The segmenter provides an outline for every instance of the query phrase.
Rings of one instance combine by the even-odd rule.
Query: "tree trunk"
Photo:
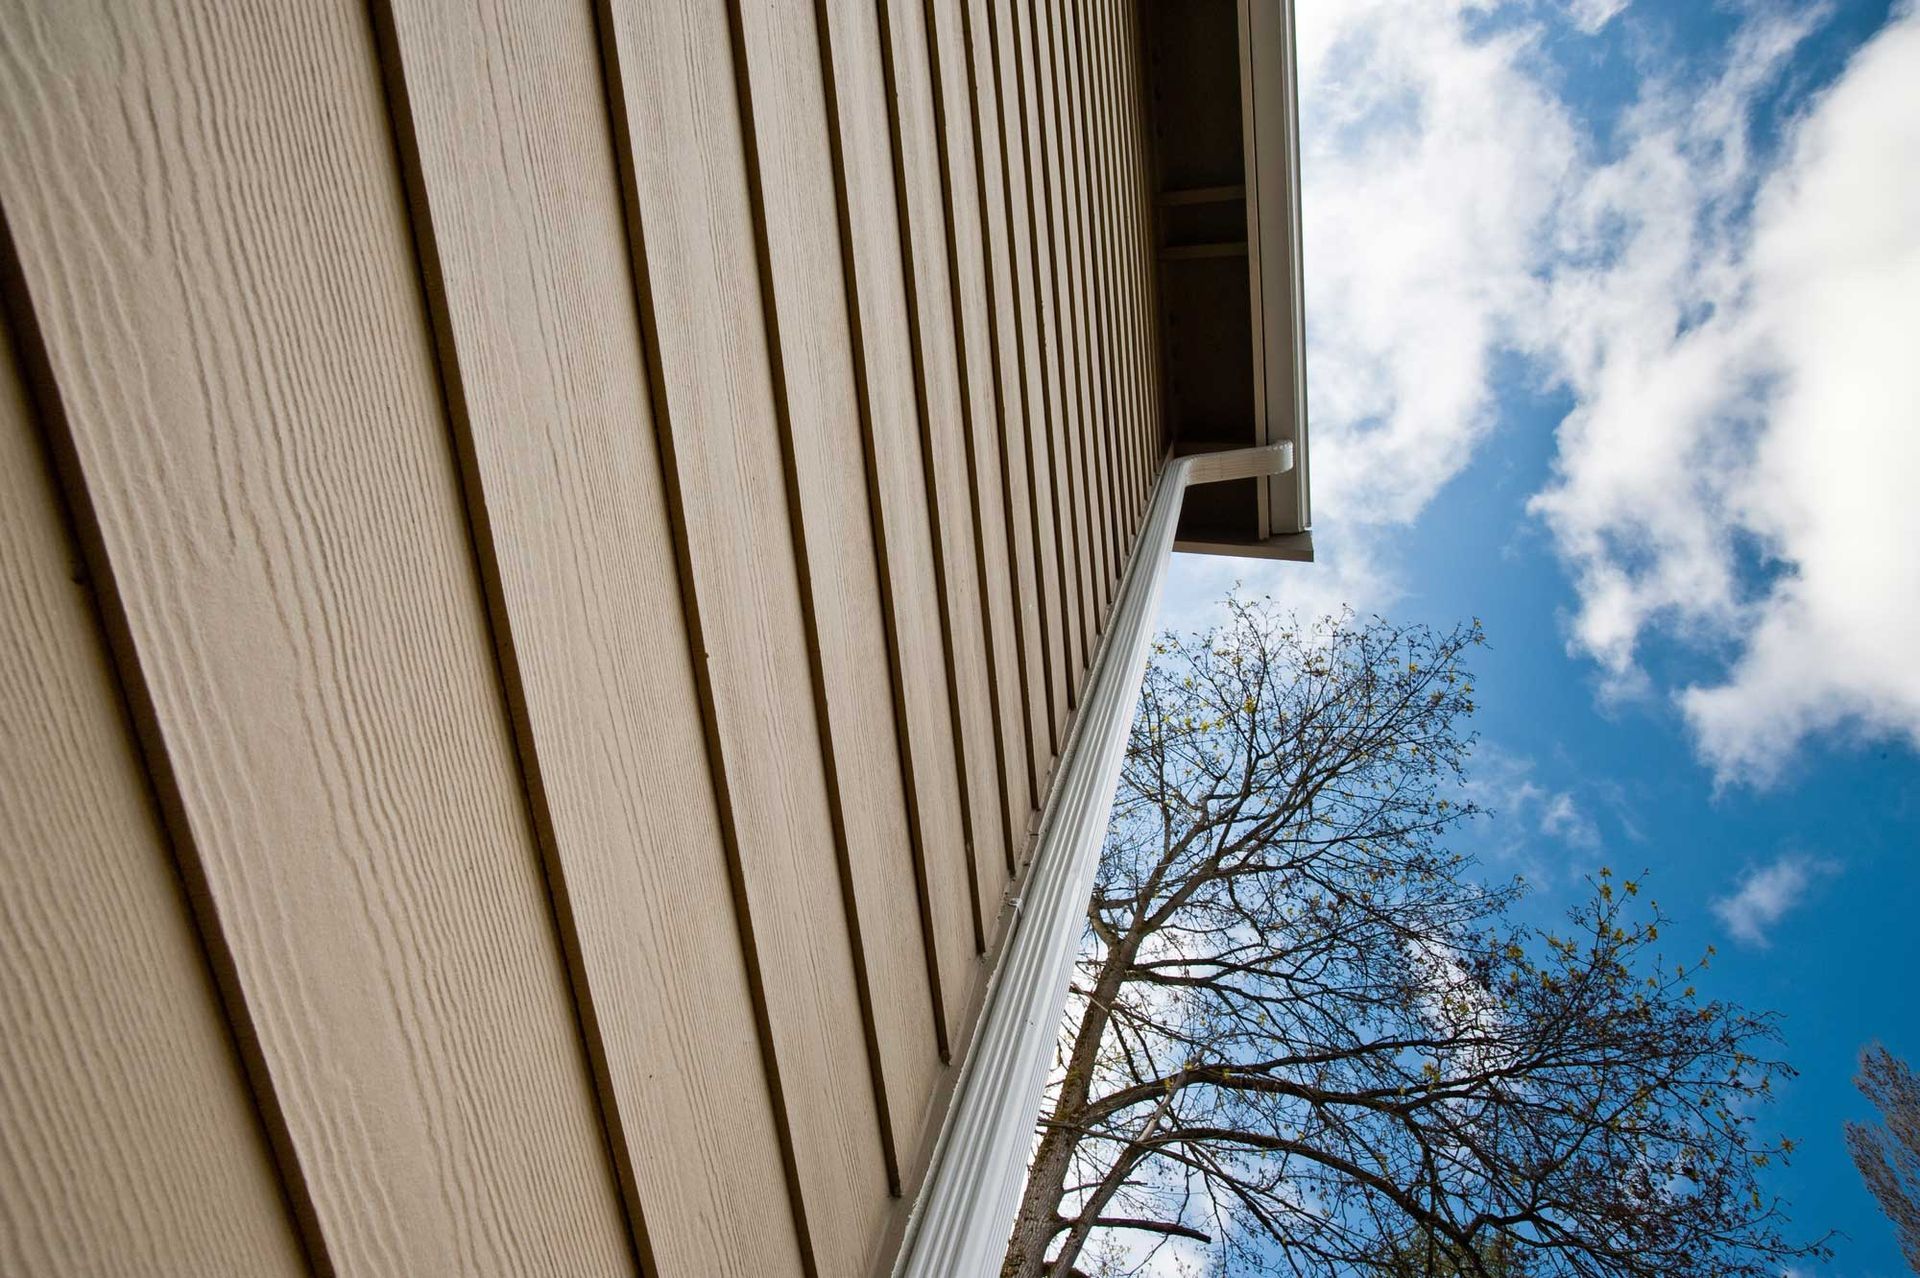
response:
[[[1067,1178],[1080,1138],[1078,1124],[1085,1110],[1101,1043],[1111,1017],[1110,1005],[1121,989],[1137,943],[1131,935],[1110,949],[1088,1001],[1058,1097],[1030,1171],[1003,1267],[1002,1278],[1044,1278],[1047,1245],[1069,1224],[1059,1213]]]

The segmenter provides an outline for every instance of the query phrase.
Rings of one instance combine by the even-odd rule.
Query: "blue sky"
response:
[[[1442,626],[1478,616],[1492,645],[1480,658],[1476,785],[1496,816],[1471,836],[1490,871],[1526,873],[1538,886],[1532,909],[1557,912],[1593,868],[1651,869],[1653,895],[1678,918],[1671,953],[1718,947],[1710,994],[1781,1012],[1795,1080],[1769,1118],[1804,1149],[1773,1181],[1807,1231],[1844,1230],[1826,1275],[1902,1274],[1892,1235],[1845,1157],[1841,1120],[1869,1115],[1849,1083],[1859,1049],[1874,1038],[1920,1065],[1920,655],[1920,219],[1920,14],[1906,0],[1839,0],[1823,5],[1656,0],[1298,0],[1317,565],[1176,557],[1162,621],[1191,626],[1234,581],[1312,612],[1340,604]]]

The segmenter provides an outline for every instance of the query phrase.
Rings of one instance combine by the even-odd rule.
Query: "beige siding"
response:
[[[888,1184],[899,1187],[899,1161],[918,1152],[921,1099],[931,1093],[939,1066],[927,967],[911,960],[922,947],[901,753],[896,740],[887,670],[887,647],[866,479],[836,209],[836,181],[816,13],[808,6],[741,6],[763,215],[762,269],[779,348],[786,475],[809,600],[815,695],[825,732],[821,741],[843,854],[841,874],[853,904],[850,915],[871,1061],[876,1074]]]
[[[6,214],[64,410],[63,444],[77,460],[71,501],[99,531],[101,558],[151,727],[173,839],[205,884],[240,997],[228,1010],[259,1050],[260,1088],[289,1136],[288,1175],[318,1232],[312,1247],[340,1271],[630,1272],[634,1262],[583,1065],[577,1024],[502,702],[426,326],[377,62],[362,6],[221,4],[190,10],[63,3],[32,21],[37,40],[4,63]]]
[[[616,172],[591,11],[528,0],[491,0],[468,17],[435,0],[394,0],[387,58],[411,153],[416,229],[435,268],[434,319],[509,688],[592,1055],[627,1195],[654,1263],[663,1271],[797,1272],[794,1223],[789,1212],[714,1213],[713,1201],[782,1201],[786,1192],[776,1122],[767,1092],[687,643]]]
[[[915,372],[896,206],[888,104],[875,6],[865,0],[835,0],[828,6],[827,27],[839,148],[836,175],[840,188],[840,234],[855,331],[851,340],[877,557],[891,642],[889,674],[906,780],[925,958],[935,1005],[935,1039],[942,1060],[952,1057],[970,992],[978,988],[981,973],[960,775],[943,637],[933,527],[920,443]],[[922,1116],[932,1094],[918,1102]]]
[[[650,323],[673,515],[692,589],[696,664],[753,961],[758,965],[770,1038],[770,1074],[790,1141],[796,1211],[822,1273],[860,1270],[883,1210],[887,1187],[874,1083],[869,1070],[845,896],[842,889],[811,675],[796,539],[782,470],[775,335],[765,322],[747,170],[746,117],[732,53],[734,14],[715,4],[623,0],[610,6],[633,195],[643,310]]]
[[[1139,450],[1138,509],[1142,517],[1165,452],[1164,380],[1161,368],[1162,335],[1159,327],[1153,217],[1154,164],[1149,145],[1150,132],[1146,118],[1147,92],[1141,60],[1140,12],[1126,0],[1114,0],[1114,58],[1116,63],[1115,122],[1122,149],[1122,178],[1118,202],[1126,259],[1127,328],[1134,334],[1136,350],[1134,369],[1135,389],[1141,400],[1141,415],[1133,432]]]
[[[1024,791],[1017,784],[1009,789],[1026,801],[1019,811],[1022,821],[1043,794],[1053,746],[1048,722],[1041,612],[1041,587],[1036,560],[1028,441],[1031,419],[1026,398],[1022,318],[1017,311],[1007,167],[1001,133],[1004,121],[997,87],[992,21],[987,5],[957,4],[964,42],[970,123],[975,141],[973,158],[984,239],[983,287],[995,398],[988,428],[995,433],[1000,466],[1002,518],[1007,531],[1010,558],[1006,568],[1011,593],[1021,728],[1016,733],[1027,768]]]
[[[662,0],[108,4],[101,0],[0,0],[0,173],[11,362],[0,371],[4,892],[20,923],[6,937],[0,1100],[9,1126],[0,1266],[10,1272],[867,1274],[887,1267],[967,1046],[1042,801],[1161,456],[1149,185],[1133,7],[1048,0]]]
[[[84,586],[84,571],[68,538],[10,349],[0,348],[0,780],[0,810],[7,818],[0,858],[7,924],[0,932],[0,1007],[7,1043],[0,1055],[0,1098],[8,1135],[0,1147],[0,1271],[11,1274],[175,1272],[290,1274],[304,1272],[300,1249],[156,812]]]
[[[991,902],[1014,874],[1024,847],[1024,817],[1032,808],[1021,702],[1012,562],[1001,465],[1000,404],[997,356],[989,320],[991,278],[984,224],[973,103],[967,71],[968,46],[958,0],[926,0],[925,13],[930,39],[931,90],[935,98],[951,290],[961,378],[961,425],[972,504],[976,574],[981,594],[981,625],[988,638],[987,687],[992,712],[996,783],[1005,833],[997,846],[1004,859],[998,873],[987,876]]]
[[[1079,345],[1086,390],[1087,413],[1084,437],[1090,549],[1094,565],[1094,604],[1101,631],[1118,574],[1112,523],[1112,485],[1109,470],[1114,414],[1110,380],[1113,370],[1109,351],[1098,346],[1096,332],[1101,329],[1100,301],[1091,223],[1094,207],[1090,192],[1090,159],[1087,146],[1087,101],[1081,63],[1080,4],[1061,2],[1054,7],[1057,89],[1063,96],[1063,134],[1066,148],[1068,200],[1073,242],[1071,260],[1075,282]]]
[[[1013,0],[1021,39],[1016,61],[1031,120],[1029,136],[1033,195],[1042,210],[1036,241],[1045,262],[1046,299],[1043,308],[1053,376],[1048,420],[1062,579],[1068,617],[1066,655],[1070,706],[1075,704],[1094,649],[1093,638],[1098,619],[1090,607],[1096,571],[1089,558],[1086,515],[1087,494],[1083,465],[1085,421],[1072,292],[1072,248],[1067,222],[1059,116],[1061,105],[1051,61],[1050,13],[1044,0]]]
[[[995,748],[989,642],[975,556],[974,511],[969,472],[963,348],[948,260],[942,143],[935,105],[927,0],[879,0],[884,25],[883,46],[893,109],[894,150],[905,278],[918,379],[918,407],[948,651],[950,697],[955,708],[956,751],[961,763],[968,820],[969,867],[975,898],[976,947],[983,951],[1005,877],[1004,851],[1007,841]]]
[[[1047,272],[1040,229],[1044,217],[1039,194],[1030,181],[1037,170],[1030,165],[1029,107],[1017,36],[1019,0],[993,0],[982,6],[993,41],[993,84],[1000,108],[998,130],[1013,251],[1010,260],[1014,296],[1010,315],[1020,348],[1022,418],[1014,426],[1022,436],[1030,479],[1029,516],[1038,583],[1040,625],[1029,641],[1037,644],[1044,675],[1047,732],[1051,752],[1059,750],[1069,709],[1068,605],[1064,599],[1062,550],[1057,513],[1052,438],[1053,371],[1049,364]]]

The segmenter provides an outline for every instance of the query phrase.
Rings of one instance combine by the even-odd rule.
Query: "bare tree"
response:
[[[1761,1191],[1755,1170],[1791,1149],[1756,1137],[1751,1113],[1786,1067],[1763,1057],[1775,1034],[1770,1018],[1697,997],[1693,982],[1707,960],[1671,966],[1653,952],[1664,917],[1634,883],[1602,870],[1564,937],[1509,922],[1521,883],[1482,885],[1444,837],[1475,810],[1459,796],[1473,686],[1463,659],[1482,640],[1477,625],[1446,634],[1340,617],[1303,628],[1263,606],[1235,603],[1220,629],[1157,643],[1133,732],[1035,1154],[1003,1274],[1080,1275],[1083,1256],[1121,1274],[1168,1247],[1217,1274],[1386,1275],[1777,1275],[1783,1259],[1825,1250],[1785,1239],[1779,1206]]]
[[[1884,1046],[1876,1045],[1863,1052],[1856,1085],[1874,1105],[1883,1121],[1877,1126],[1849,1122],[1845,1125],[1846,1139],[1852,1159],[1885,1215],[1894,1225],[1908,1268],[1920,1275],[1920,1082],[1905,1062],[1893,1056]]]

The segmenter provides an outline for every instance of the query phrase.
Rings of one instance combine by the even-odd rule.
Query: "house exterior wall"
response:
[[[1,1052],[0,1272],[867,1275],[890,1261],[970,1038],[1048,786],[1163,456],[1148,154],[1135,11],[1121,0],[371,0],[0,1],[0,462],[0,732]]]

